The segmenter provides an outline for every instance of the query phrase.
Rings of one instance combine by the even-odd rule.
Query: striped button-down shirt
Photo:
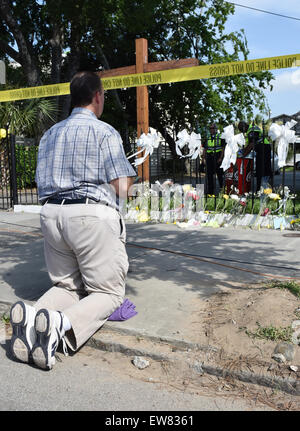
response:
[[[112,180],[123,177],[131,177],[136,176],[136,172],[126,158],[119,133],[110,125],[100,120],[89,110],[85,108],[74,108],[70,116],[66,119],[50,128],[43,136],[40,141],[36,174],[36,180],[38,187],[39,200],[43,202],[49,197],[76,199],[86,197],[106,203],[113,207],[118,208],[118,204],[110,192],[108,185]]]

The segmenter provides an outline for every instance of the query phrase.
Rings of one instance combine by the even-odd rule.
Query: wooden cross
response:
[[[194,58],[148,63],[148,43],[147,39],[141,38],[135,40],[136,56],[136,65],[106,70],[99,73],[100,77],[110,77],[140,73],[153,72],[187,67],[198,66],[200,62]],[[137,135],[138,139],[143,133],[149,133],[149,107],[148,86],[141,86],[136,88],[137,100]],[[143,164],[138,166],[138,175],[143,178],[144,181],[150,180],[149,163],[149,157],[147,157]],[[141,157],[142,153],[138,156]]]

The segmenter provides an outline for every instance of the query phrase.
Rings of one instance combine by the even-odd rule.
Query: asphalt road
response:
[[[284,179],[284,185],[288,186],[292,191],[293,189],[293,172],[285,172]],[[283,174],[282,172],[278,175],[274,175],[274,187],[278,187],[283,184]],[[295,173],[295,191],[300,191],[300,170],[296,170]]]
[[[157,373],[157,366],[152,364],[146,371],[135,368],[131,362],[133,358],[117,353],[104,352],[86,346],[73,356],[65,357],[59,352],[61,362],[57,362],[51,371],[45,371],[30,365],[14,361],[7,352],[8,344],[2,339],[0,346],[0,372],[1,380],[0,403],[0,411],[95,411],[108,412],[102,416],[104,418],[121,411],[131,412],[152,411],[170,411],[174,412],[183,411],[250,411],[257,410],[254,403],[246,400],[207,396],[203,396],[196,392],[192,393],[186,392],[172,388],[172,381],[170,385],[159,383],[163,380]],[[259,410],[268,410],[262,406]]]

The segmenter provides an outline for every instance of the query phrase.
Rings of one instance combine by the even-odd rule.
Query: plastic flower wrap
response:
[[[160,213],[159,209],[160,205],[160,192],[162,189],[162,187],[158,180],[156,183],[151,185],[150,194],[150,219],[153,221],[159,221]]]
[[[278,167],[280,168],[286,165],[286,159],[288,151],[288,145],[291,143],[295,143],[296,139],[295,131],[289,130],[298,123],[294,119],[284,125],[280,125],[273,123],[270,127],[268,135],[274,141],[278,141],[278,147],[277,151],[278,155]]]
[[[200,154],[201,144],[201,135],[193,132],[190,135],[184,128],[184,130],[178,133],[177,136],[178,140],[175,142],[176,146],[176,152],[181,158],[186,157],[191,157],[192,160],[197,158]],[[187,145],[188,146],[189,152],[187,155],[183,155],[181,150]]]
[[[273,212],[276,213],[281,214],[285,216],[286,214],[288,201],[294,199],[296,195],[291,194],[290,191],[289,187],[285,186],[282,190],[281,186],[278,191],[278,193],[272,193],[272,197],[270,194],[269,197],[274,200],[278,200],[279,205],[277,209]]]
[[[196,190],[193,188],[192,188],[184,193],[184,218],[188,220],[195,216],[195,210],[196,208],[195,203],[199,198],[197,195]]]
[[[138,222],[139,209],[128,209],[127,212],[124,217],[125,220],[128,221]]]
[[[225,171],[231,166],[231,162],[235,166],[237,155],[238,150],[245,145],[245,139],[242,133],[234,136],[234,129],[233,124],[229,126],[225,127],[223,132],[221,135],[221,139],[225,139],[226,144],[222,163],[220,167]]]
[[[145,183],[137,184],[135,186],[135,200],[136,206],[138,206],[140,210],[143,210],[148,211],[150,196],[150,191],[149,182],[143,182]]]
[[[150,218],[148,212],[149,211],[142,210],[142,212],[141,210],[137,216],[138,223],[139,222],[146,222],[150,220]]]

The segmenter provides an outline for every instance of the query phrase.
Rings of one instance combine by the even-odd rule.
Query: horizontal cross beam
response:
[[[199,60],[192,58],[184,59],[164,61],[160,62],[146,63],[144,64],[143,73],[157,71],[174,69],[188,67],[193,67],[199,65]],[[107,78],[105,77],[110,77],[126,75],[133,74],[137,73],[135,64],[131,66],[123,67],[112,69],[105,70],[98,73],[100,77]]]

